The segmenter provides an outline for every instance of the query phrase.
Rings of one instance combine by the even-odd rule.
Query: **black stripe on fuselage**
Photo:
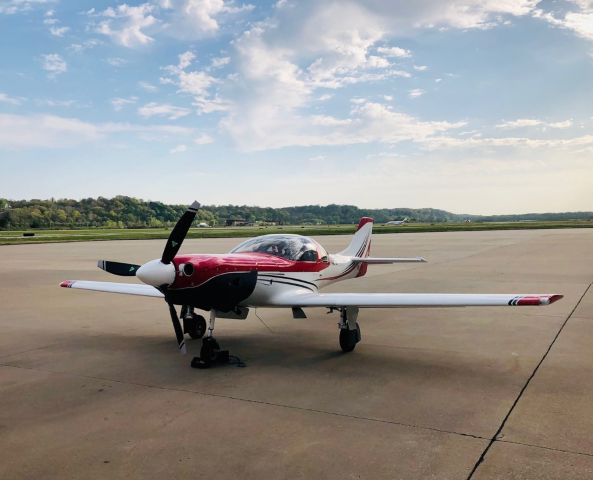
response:
[[[293,281],[297,282],[301,282],[305,284],[310,285],[316,288],[318,288],[318,287],[315,283],[303,280],[298,278],[285,276],[286,275],[274,274],[265,274],[259,273],[259,278],[266,277],[270,277],[276,279],[284,279]]]
[[[259,282],[266,285],[271,285],[274,283],[284,284],[307,289],[315,293],[317,291],[312,288],[308,286],[300,284],[289,282],[277,280],[267,280],[261,279],[257,281]]]

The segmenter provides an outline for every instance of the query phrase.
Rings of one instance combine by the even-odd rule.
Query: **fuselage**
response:
[[[210,290],[215,291],[210,286],[224,284],[226,292],[233,291],[234,286],[237,293],[233,298],[236,306],[265,306],[270,304],[271,300],[286,293],[317,293],[319,289],[335,282],[364,275],[366,271],[365,265],[353,262],[351,256],[337,254],[329,255],[322,246],[309,238],[295,235],[267,235],[245,242],[226,254],[201,254],[179,255],[174,258],[175,279],[168,289],[182,303],[190,298],[199,298],[201,303]],[[303,246],[300,250],[281,248],[286,242]],[[360,255],[369,250],[366,244],[360,250]],[[202,304],[194,304],[198,307],[209,306]]]

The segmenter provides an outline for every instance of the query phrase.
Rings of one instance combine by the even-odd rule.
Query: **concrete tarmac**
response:
[[[289,310],[253,310],[246,321],[218,320],[215,334],[222,346],[241,358],[248,367],[225,366],[202,371],[189,368],[190,358],[199,354],[200,341],[188,341],[189,356],[179,356],[166,306],[162,300],[58,288],[64,279],[132,281],[113,277],[95,268],[97,258],[139,263],[160,257],[164,241],[124,241],[8,246],[0,247],[0,479],[152,479],[175,478],[250,479],[593,479],[593,229],[463,232],[380,235],[373,237],[374,256],[425,256],[430,263],[370,266],[368,276],[334,285],[326,291],[390,292],[561,293],[566,298],[548,307],[525,307],[362,310],[359,317],[363,339],[352,354],[339,353],[337,316],[322,309],[307,309],[308,319],[293,320]],[[239,239],[187,240],[182,252],[226,252]],[[349,242],[345,236],[318,238],[330,251],[338,251]]]

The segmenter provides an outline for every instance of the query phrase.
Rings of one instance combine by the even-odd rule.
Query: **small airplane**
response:
[[[307,318],[302,308],[323,307],[340,312],[339,333],[339,345],[344,352],[351,352],[362,337],[357,319],[360,308],[496,306],[527,306],[548,305],[562,298],[559,294],[467,294],[419,293],[318,293],[321,288],[336,282],[366,275],[368,265],[425,262],[423,257],[403,258],[387,258],[369,257],[373,220],[367,216],[361,219],[348,247],[338,253],[330,254],[316,241],[305,236],[290,234],[272,234],[255,237],[242,242],[227,254],[203,254],[177,255],[200,206],[199,202],[194,202],[181,217],[171,232],[161,257],[141,265],[99,260],[98,267],[112,274],[137,277],[143,284],[69,280],[61,283],[60,287],[162,298],[167,302],[179,350],[186,354],[184,332],[194,339],[203,338],[199,357],[191,362],[202,369],[211,366],[223,353],[213,335],[216,318],[246,319],[250,308],[261,307],[291,308],[294,318]],[[194,308],[210,312],[208,326],[203,316],[196,314]],[[180,315],[183,320],[182,329],[175,305],[181,306]]]
[[[409,219],[407,218],[409,217],[406,217],[402,220],[387,221],[384,225],[401,225],[407,223]]]

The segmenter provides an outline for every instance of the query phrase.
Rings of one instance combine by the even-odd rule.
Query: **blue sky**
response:
[[[460,213],[504,213],[593,210],[593,0],[539,1],[535,0],[305,1],[156,0],[143,2],[39,0],[0,0],[0,197],[27,198],[110,196],[121,194],[174,203],[245,204],[268,206],[345,203],[366,207],[436,207]]]

